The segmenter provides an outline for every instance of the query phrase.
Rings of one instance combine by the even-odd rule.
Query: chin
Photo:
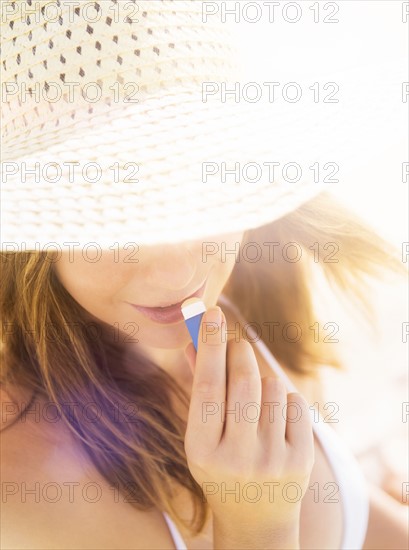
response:
[[[159,349],[175,349],[187,346],[191,340],[188,330],[183,320],[179,322],[171,324],[160,324],[154,323],[149,327],[145,326],[140,328],[138,335],[138,340],[142,345],[152,347]]]

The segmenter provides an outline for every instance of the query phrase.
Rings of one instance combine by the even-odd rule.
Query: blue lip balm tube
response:
[[[198,338],[201,321],[202,317],[206,310],[205,304],[198,298],[193,297],[186,300],[182,303],[181,309],[184,319],[196,351],[198,346]]]

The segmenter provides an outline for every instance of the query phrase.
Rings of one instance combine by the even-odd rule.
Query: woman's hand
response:
[[[190,471],[201,487],[212,511],[214,520],[222,532],[265,532],[268,539],[286,533],[297,538],[293,545],[287,546],[284,538],[280,543],[282,548],[297,548],[301,501],[307,488],[314,461],[313,431],[307,403],[299,393],[287,393],[284,383],[273,375],[261,379],[252,345],[244,339],[239,342],[226,339],[226,319],[218,306],[208,310],[203,316],[199,334],[197,355],[192,344],[185,351],[194,376],[185,441],[185,449]],[[223,322],[218,322],[218,311]]]

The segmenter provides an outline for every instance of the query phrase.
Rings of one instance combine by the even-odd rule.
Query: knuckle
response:
[[[217,387],[213,380],[207,379],[203,379],[197,381],[194,386],[194,391],[199,394],[204,395],[210,398],[211,397],[215,395],[217,391]]]
[[[236,453],[230,464],[229,469],[229,475],[237,479],[246,480],[255,480],[255,471],[252,462],[249,458],[248,454],[244,453],[242,454]]]
[[[281,379],[277,377],[272,375],[268,375],[268,376],[263,377],[264,383],[269,390],[274,391],[285,391],[286,393],[286,387],[284,383]]]
[[[301,453],[294,457],[291,463],[290,468],[293,477],[297,477],[301,479],[304,479],[309,477],[315,463],[314,456],[305,455]]]
[[[251,371],[240,369],[233,373],[232,379],[234,386],[244,392],[248,391],[252,389],[259,384],[259,378]]]

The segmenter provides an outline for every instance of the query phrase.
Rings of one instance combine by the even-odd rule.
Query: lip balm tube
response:
[[[199,331],[202,317],[206,310],[206,305],[198,298],[194,297],[186,300],[182,303],[181,310],[187,327],[193,343],[196,350],[197,351]]]

